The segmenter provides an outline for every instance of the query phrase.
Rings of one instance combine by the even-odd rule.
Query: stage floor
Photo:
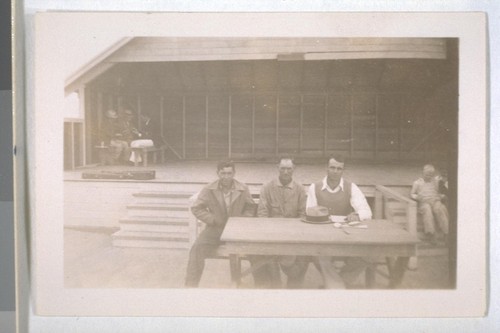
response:
[[[82,180],[82,172],[105,170],[115,171],[136,170],[156,170],[156,181],[163,182],[196,183],[207,183],[216,179],[216,161],[198,160],[200,161],[170,161],[164,164],[151,165],[147,167],[121,166],[99,166],[68,171],[64,171],[64,180]],[[387,163],[383,164],[355,163],[346,165],[344,177],[359,185],[371,185],[380,184],[388,186],[411,186],[412,182],[420,176],[422,165],[418,164],[405,164]],[[250,184],[263,184],[276,177],[278,173],[276,164],[259,162],[236,162],[236,174],[235,178],[242,182]],[[326,174],[326,163],[312,163],[310,164],[298,164],[294,174],[295,180],[303,184],[308,184],[322,179]]]

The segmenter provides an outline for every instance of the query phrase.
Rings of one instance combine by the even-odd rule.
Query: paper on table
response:
[[[329,218],[331,222],[334,222],[343,223],[347,222],[347,216],[337,215],[330,215]]]

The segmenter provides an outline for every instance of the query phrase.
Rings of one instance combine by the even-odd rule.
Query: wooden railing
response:
[[[417,203],[408,197],[396,191],[381,185],[376,185],[375,190],[374,215],[374,219],[385,219],[393,221],[395,223],[402,225],[402,227],[413,235],[418,236],[417,231]],[[410,269],[417,269],[417,257],[411,257],[407,267]]]
[[[389,219],[398,224],[402,224],[404,228],[412,234],[417,236],[417,203],[408,197],[403,195],[400,193],[391,189],[381,185],[376,185],[375,189],[374,218],[379,219]]]

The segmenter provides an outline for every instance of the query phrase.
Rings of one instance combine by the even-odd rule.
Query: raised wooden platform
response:
[[[371,185],[378,184],[386,186],[410,186],[415,179],[420,176],[422,164],[383,163],[347,162],[344,176],[359,185]],[[155,182],[198,183],[207,183],[216,179],[216,167],[217,161],[207,160],[201,160],[177,161],[167,161],[162,164],[149,165],[148,169],[155,170],[156,174]],[[243,182],[251,184],[262,184],[276,177],[278,173],[275,162],[236,162],[236,178]],[[295,180],[307,185],[320,179],[326,175],[326,162],[322,160],[317,160],[309,163],[298,163],[294,175]],[[64,181],[71,181],[81,180],[82,172],[93,170],[121,171],[126,170],[141,170],[143,166],[95,166],[95,167],[72,170],[64,172]]]
[[[101,227],[118,228],[120,219],[127,215],[127,205],[132,204],[133,193],[150,192],[180,192],[193,194],[200,190],[204,185],[217,179],[216,170],[216,161],[199,160],[201,161],[169,161],[161,165],[150,165],[146,170],[154,170],[157,178],[150,180],[120,180],[82,179],[82,172],[106,170],[110,171],[137,170],[145,170],[145,167],[123,166],[111,166],[88,168],[64,172],[64,222],[66,226]],[[346,165],[345,177],[356,183],[370,196],[370,189],[374,189],[375,184],[381,184],[397,190],[404,194],[408,194],[413,180],[420,176],[421,165],[386,164],[350,163]],[[258,193],[262,184],[276,178],[278,173],[276,164],[268,162],[236,162],[236,178],[241,181],[247,183],[253,193]],[[326,166],[324,162],[317,162],[308,164],[299,162],[294,174],[294,178],[306,186],[323,178],[326,174]]]

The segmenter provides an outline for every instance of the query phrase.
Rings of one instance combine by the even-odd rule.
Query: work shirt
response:
[[[416,200],[417,200],[421,203],[440,201],[441,200],[441,196],[439,192],[439,179],[436,177],[431,180],[427,182],[422,178],[417,179],[413,184],[411,192],[411,197]]]
[[[223,195],[224,200],[225,204],[225,208],[227,212],[227,208],[230,207],[231,203],[232,195],[233,190],[234,192],[234,184],[231,188],[227,193],[224,193],[223,189],[220,183],[219,185],[219,189]]]
[[[290,218],[301,217],[305,215],[305,211],[306,197],[305,190],[302,185],[292,180],[288,185],[282,185],[279,179],[275,179],[263,186],[260,192],[260,199],[258,207],[258,217],[283,217]]]
[[[356,184],[351,183],[351,192],[350,203],[356,214],[358,214],[361,221],[371,219],[372,217],[372,212],[370,207],[364,195]],[[315,185],[316,184],[312,183],[309,188],[307,195],[307,201],[306,208],[317,206],[318,204],[316,196],[316,190]],[[328,185],[327,181],[327,177],[325,177],[322,182],[322,186],[321,191],[327,191],[331,193],[336,193],[339,191],[344,191],[344,180],[345,179],[341,178],[338,186],[333,189]]]

